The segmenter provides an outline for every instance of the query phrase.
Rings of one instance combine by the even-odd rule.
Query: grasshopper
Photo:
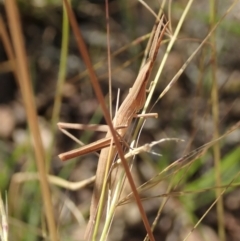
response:
[[[167,24],[163,25],[163,19],[162,17],[156,28],[151,47],[149,52],[149,56],[146,62],[140,70],[136,80],[133,85],[125,99],[121,105],[114,118],[113,123],[117,129],[118,137],[123,138],[127,130],[133,119],[137,114],[143,107],[146,99],[146,89],[151,71],[157,55],[161,42],[163,36],[167,28]],[[106,137],[100,140],[68,152],[63,153],[58,156],[63,161],[65,161],[75,157],[89,153],[94,151],[101,150],[97,169],[93,195],[92,198],[90,210],[90,216],[89,221],[85,235],[85,237],[90,237],[90,233],[95,222],[95,218],[102,190],[104,197],[104,201],[106,198],[106,192],[107,191],[103,190],[104,184],[107,180],[106,180],[109,173],[109,168],[106,168],[108,160],[112,161],[114,157],[117,153],[117,151],[112,142],[112,135],[110,130],[106,133]]]

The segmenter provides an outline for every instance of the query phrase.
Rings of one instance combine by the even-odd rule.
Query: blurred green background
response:
[[[141,135],[139,144],[143,144],[166,137],[184,139],[185,143],[166,142],[153,149],[162,157],[149,153],[140,154],[136,159],[133,173],[137,186],[145,182],[182,156],[212,140],[214,127],[211,106],[212,76],[212,60],[211,50],[215,46],[217,66],[214,71],[217,81],[219,113],[219,131],[222,135],[240,119],[240,57],[239,38],[240,3],[238,3],[217,28],[214,46],[208,42],[190,63],[175,85],[170,90],[154,107],[152,111],[158,113],[159,119],[148,119]],[[97,164],[97,157],[93,154],[87,155],[63,164],[56,155],[79,146],[59,131],[52,119],[54,101],[61,69],[60,65],[63,36],[63,7],[61,1],[18,1],[27,55],[34,91],[39,124],[51,174],[73,182],[79,182],[94,175]],[[9,223],[9,240],[48,240],[41,193],[38,181],[35,176],[37,169],[22,97],[3,44],[0,37],[0,189],[3,198],[8,197]],[[144,203],[149,219],[153,221],[159,206],[164,202],[164,197],[154,197],[166,193],[170,187],[167,202],[163,209],[160,220],[154,233],[156,240],[183,240],[197,222],[205,213],[216,198],[215,193],[216,187],[214,173],[213,149],[209,148],[204,155],[183,168],[177,167],[159,177],[160,183],[153,188],[146,191],[142,196],[153,197]],[[132,0],[116,0],[109,3],[110,25],[110,47],[112,54],[125,46],[125,50],[111,57],[113,89],[113,110],[115,109],[118,87],[121,91],[121,101],[136,78],[147,41],[146,34],[150,33],[155,21],[154,17],[140,2]],[[65,28],[69,40],[67,48],[66,73],[64,80],[59,120],[63,122],[80,123],[96,123],[105,124],[99,105],[91,85],[85,66],[77,49],[74,35]],[[173,48],[170,53],[154,95],[152,104],[162,91],[209,31],[210,12],[211,1],[194,1]],[[239,157],[240,130],[237,129],[219,142],[221,154],[220,173],[223,185],[231,185],[223,194],[224,214],[224,226],[226,233],[226,240],[236,241],[240,240],[240,204],[238,183],[240,166]],[[108,74],[105,5],[83,1],[71,1],[74,11],[97,73],[104,95],[108,98]],[[81,190],[73,191],[51,184],[52,199],[60,240],[82,240],[85,228],[92,191],[92,184]],[[109,240],[144,240],[145,233],[137,208],[132,202],[116,214]],[[215,205],[213,206],[196,230],[190,236],[189,240],[221,240],[217,232],[217,222],[218,218]],[[188,2],[184,0],[168,2],[163,11],[170,20],[173,33]],[[75,136],[86,144],[105,136],[103,134],[83,131],[71,131]],[[230,5],[230,1],[219,1],[216,5],[218,21]],[[148,5],[157,13],[160,7],[160,1],[148,0]],[[4,24],[8,27],[4,3],[0,1],[0,11]],[[165,44],[160,50],[153,76],[156,72],[166,48]]]

